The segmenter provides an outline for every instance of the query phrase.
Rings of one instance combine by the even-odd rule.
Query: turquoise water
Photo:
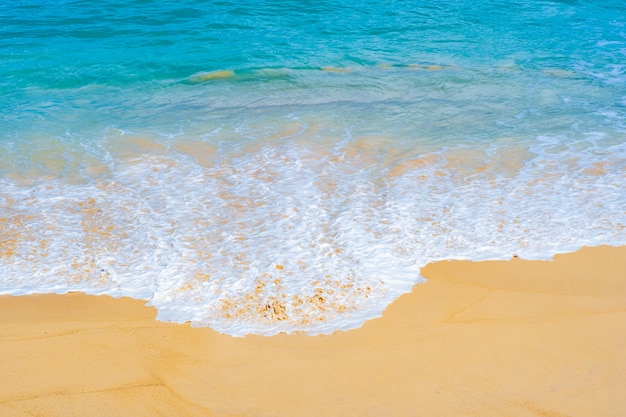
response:
[[[621,1],[356,1],[345,3],[318,1],[70,1],[16,0],[0,7],[0,294],[80,291],[141,298],[158,308],[160,319],[206,326],[233,335],[304,331],[314,334],[358,327],[422,279],[418,271],[429,262],[445,259],[543,259],[587,245],[626,245],[626,7]]]

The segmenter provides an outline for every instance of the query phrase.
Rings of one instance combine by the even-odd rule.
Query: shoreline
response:
[[[0,374],[0,416],[101,416],[311,416],[497,416],[618,416],[626,407],[623,377],[626,372],[626,334],[618,330],[626,328],[626,247],[599,246],[556,256],[553,261],[447,261],[430,264],[421,270],[427,281],[391,303],[380,318],[370,320],[358,329],[317,336],[291,335],[230,337],[208,329],[155,321],[156,311],[139,300],[76,293],[57,295],[0,296]]]

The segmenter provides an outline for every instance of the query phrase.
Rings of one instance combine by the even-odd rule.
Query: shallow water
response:
[[[543,259],[587,245],[626,245],[626,68],[626,8],[619,2],[522,1],[510,3],[476,2],[365,1],[352,3],[267,1],[224,2],[100,1],[16,1],[0,9],[0,210],[0,294],[80,291],[141,298],[158,308],[160,319],[206,326],[234,335],[303,331],[313,334],[358,327],[422,279],[418,271],[429,262],[445,259]]]

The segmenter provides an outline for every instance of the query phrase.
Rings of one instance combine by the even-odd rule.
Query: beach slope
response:
[[[371,320],[357,330],[312,337],[297,335],[230,337],[213,331],[154,321],[156,312],[141,301],[79,294],[0,297],[0,415],[8,417],[129,416],[278,416],[283,417],[316,416],[468,416],[619,417],[626,409],[626,247],[602,247],[556,256],[554,261],[443,262],[427,266],[422,272],[429,281],[393,302],[379,319]]]

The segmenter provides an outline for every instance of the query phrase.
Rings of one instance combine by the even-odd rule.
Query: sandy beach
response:
[[[626,247],[604,246],[556,256],[554,261],[443,262],[427,266],[422,272],[428,280],[391,304],[380,318],[368,322],[359,329],[315,337],[296,335],[229,337],[207,329],[157,322],[155,310],[136,300],[77,294],[0,297],[0,417],[134,416],[244,416],[248,417],[351,416],[466,416],[619,417],[626,413]]]

